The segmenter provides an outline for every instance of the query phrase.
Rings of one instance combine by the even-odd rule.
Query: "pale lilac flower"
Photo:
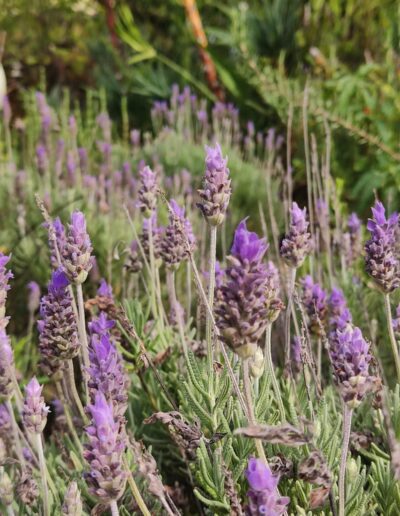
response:
[[[269,467],[262,459],[250,458],[246,472],[246,475],[250,488],[248,492],[248,499],[247,514],[252,515],[280,516],[285,512],[290,501],[289,497],[284,497],[280,496],[278,490],[279,476],[273,475]]]
[[[138,201],[137,205],[140,209],[144,216],[148,218],[152,215],[156,207],[157,199],[158,186],[157,181],[157,174],[151,170],[149,166],[145,166],[140,172],[140,188],[138,194]]]
[[[28,308],[29,312],[33,314],[39,308],[41,291],[39,286],[37,282],[33,281],[32,281],[28,283],[27,288],[29,292],[28,301]]]
[[[73,283],[82,283],[86,280],[88,273],[92,267],[91,257],[92,247],[90,238],[87,232],[85,216],[82,212],[76,211],[71,214],[71,221],[68,227],[67,239],[62,249],[62,262],[69,280]]]
[[[13,392],[13,377],[14,359],[12,350],[9,339],[4,329],[0,327],[0,397],[3,401],[9,399]]]
[[[291,210],[291,219],[288,233],[285,236],[281,243],[280,252],[281,256],[288,266],[295,268],[300,267],[311,250],[311,236],[308,230],[309,224],[306,217],[306,207],[302,211],[298,206],[296,202],[293,202]]]
[[[187,259],[189,250],[193,250],[195,246],[195,239],[190,221],[185,216],[185,209],[179,206],[174,200],[170,200],[169,205],[170,205],[169,222],[164,235],[161,245],[161,255],[164,262],[168,267],[176,267],[183,261]]]
[[[301,280],[301,286],[302,290],[301,297],[302,302],[309,320],[309,328],[310,332],[320,335],[326,321],[327,309],[327,294],[317,282],[313,282],[312,276],[308,275]]]
[[[34,376],[25,388],[25,397],[23,407],[22,416],[24,427],[28,432],[32,433],[41,434],[46,424],[49,411],[49,407],[45,405],[44,399],[42,396],[42,387]]]

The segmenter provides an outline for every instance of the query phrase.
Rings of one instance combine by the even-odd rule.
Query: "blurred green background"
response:
[[[316,141],[324,143],[326,122],[331,129],[333,142],[331,169],[345,198],[362,213],[370,205],[376,189],[389,204],[397,204],[400,181],[399,118],[400,4],[395,0],[255,0],[246,2],[206,0],[134,0],[8,0],[5,8],[0,10],[0,30],[6,33],[3,63],[8,80],[8,89],[15,113],[22,109],[21,94],[24,88],[46,88],[53,102],[60,100],[64,87],[71,90],[71,98],[83,103],[88,89],[105,89],[109,111],[114,120],[119,121],[121,95],[126,95],[131,125],[146,130],[151,128],[149,113],[154,100],[169,98],[172,84],[189,85],[200,96],[214,102],[219,98],[234,103],[239,109],[243,126],[251,119],[259,131],[273,126],[285,135],[289,113],[293,117],[291,151],[295,178],[300,189],[304,178],[303,113],[305,87],[308,93],[307,112],[310,133],[316,135]],[[215,83],[205,71],[204,54],[210,69],[216,73]]]

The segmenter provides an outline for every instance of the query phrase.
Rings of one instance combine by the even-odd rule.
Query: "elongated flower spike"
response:
[[[112,286],[106,282],[106,281],[103,277],[100,281],[100,285],[97,291],[97,295],[101,297],[105,297],[108,298],[113,299],[113,295]]]
[[[269,467],[262,459],[250,458],[246,472],[245,472],[250,488],[248,492],[248,499],[247,514],[256,516],[260,515],[279,516],[285,513],[290,500],[288,497],[281,497],[277,489],[279,481],[279,476],[274,476]]]
[[[68,225],[67,239],[62,249],[62,262],[66,273],[71,283],[80,284],[86,280],[88,273],[92,267],[91,255],[92,251],[91,241],[87,232],[85,216],[82,212],[76,211],[71,214],[71,221]]]
[[[170,205],[169,222],[161,243],[161,255],[166,266],[171,268],[178,267],[180,263],[188,258],[187,242],[191,250],[195,248],[195,239],[190,221],[185,216],[185,209],[180,207],[174,200],[170,200],[169,205]]]
[[[62,511],[62,516],[81,516],[83,512],[80,492],[77,483],[74,481],[69,484],[69,485],[64,497],[64,499],[61,511]]]
[[[311,332],[319,336],[326,321],[327,311],[327,294],[318,283],[314,282],[311,276],[308,275],[301,280],[302,294],[302,302],[309,320],[309,328]]]
[[[127,442],[124,426],[115,421],[113,414],[113,408],[111,403],[108,403],[103,393],[100,391],[96,394],[94,403],[88,407],[92,420],[90,425],[86,429],[86,433],[89,441],[85,446],[84,457],[91,469],[84,476],[89,488],[90,493],[98,498],[104,503],[108,503],[118,500],[122,495],[124,491],[127,477],[127,473],[124,468],[123,463],[123,456]]]
[[[243,358],[248,358],[256,352],[258,342],[268,323],[267,317],[268,313],[266,299],[266,294],[268,283],[268,269],[262,261],[268,246],[264,239],[259,238],[257,234],[247,230],[246,222],[244,219],[236,229],[230,256],[227,257],[228,265],[225,274],[226,278],[224,284],[216,290],[216,304],[215,313],[222,340],[235,352]]]
[[[42,387],[34,376],[25,388],[25,398],[24,400],[22,416],[25,429],[31,433],[38,434],[42,433],[47,421],[47,417],[49,412],[49,407],[45,405],[44,399],[42,396]]]
[[[280,285],[279,274],[278,270],[272,261],[267,262],[267,285],[265,295],[266,298],[267,316],[269,322],[272,323],[278,318],[280,313],[286,307],[280,297]]]
[[[372,209],[373,218],[368,220],[367,228],[371,235],[371,237],[365,245],[366,257],[366,270],[381,291],[387,294],[399,287],[400,283],[400,268],[398,259],[395,252],[395,233],[399,220],[398,214],[394,213],[387,218],[385,215],[385,208],[381,202],[377,201]]]
[[[291,210],[291,218],[289,230],[282,241],[280,249],[280,253],[282,258],[289,267],[296,268],[300,267],[311,250],[311,236],[308,230],[309,223],[306,216],[307,212],[306,208],[300,209],[296,202],[293,202]]]
[[[12,350],[9,339],[4,329],[0,329],[0,400],[8,400],[11,396],[13,392],[13,377],[14,359]]]
[[[157,192],[158,188],[157,181],[157,174],[151,170],[149,166],[145,166],[140,172],[140,188],[138,194],[138,206],[143,214],[146,218],[151,217],[156,207],[157,199]]]
[[[223,158],[220,145],[217,143],[214,148],[210,147],[206,147],[206,169],[203,184],[203,189],[198,190],[201,201],[198,205],[207,221],[212,226],[218,226],[224,221],[231,194],[231,182],[229,178],[229,170],[227,166],[227,158]]]

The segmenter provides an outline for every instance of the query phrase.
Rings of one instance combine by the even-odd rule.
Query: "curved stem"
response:
[[[384,294],[385,302],[385,307],[387,323],[388,331],[392,349],[393,356],[394,358],[398,382],[400,383],[400,361],[396,339],[394,334],[392,316],[391,312],[390,299],[389,294]]]
[[[86,331],[85,313],[83,296],[82,285],[78,284],[76,287],[78,304],[78,311],[79,315],[78,320],[78,330],[81,343],[81,347],[83,363],[84,367],[82,372],[82,376],[84,380],[86,400],[89,401],[88,389],[87,380],[87,371],[90,365],[88,347],[88,341]]]
[[[49,496],[47,483],[46,478],[46,466],[44,454],[43,449],[42,438],[41,434],[35,434],[36,445],[38,454],[40,471],[42,481],[43,495],[43,512],[44,516],[49,516],[50,512],[49,511]]]
[[[339,474],[338,489],[339,487],[339,516],[345,516],[345,478],[347,457],[349,445],[351,426],[352,414],[352,410],[345,404],[344,408],[343,423],[343,439],[341,456]]]
[[[272,324],[268,324],[266,329],[265,346],[265,353],[266,369],[270,375],[274,392],[278,405],[281,415],[282,421],[285,421],[285,411],[279,387],[275,373],[272,359],[271,346],[271,342]]]
[[[243,359],[243,377],[245,398],[247,406],[249,423],[252,426],[256,425],[256,421],[255,417],[252,397],[250,380],[249,371],[249,358]],[[262,443],[259,439],[255,439],[255,443],[257,451],[259,458],[263,460],[267,465],[267,460]]]

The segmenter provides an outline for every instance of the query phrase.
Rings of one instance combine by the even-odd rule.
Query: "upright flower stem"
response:
[[[42,441],[42,435],[39,433],[35,434],[36,446],[38,454],[39,464],[41,477],[42,481],[43,497],[43,516],[50,516],[49,507],[49,496],[47,482],[46,477],[46,473],[47,473]]]
[[[266,369],[270,376],[271,377],[272,385],[281,415],[282,421],[285,421],[285,411],[279,387],[275,373],[272,359],[271,346],[271,342],[272,324],[268,324],[266,329],[265,344],[265,353]]]
[[[351,427],[352,415],[353,411],[345,404],[344,406],[343,425],[343,439],[341,456],[339,474],[338,489],[339,487],[339,509],[338,516],[345,516],[345,478],[347,457],[349,445]]]
[[[68,370],[68,375],[67,373],[69,387],[71,394],[83,421],[86,422],[86,416],[76,387],[74,373],[74,368],[72,360],[68,360],[67,368]],[[83,375],[87,374],[82,370]]]
[[[119,516],[119,512],[117,502],[114,500],[110,502],[110,508],[112,516]]]
[[[156,278],[154,258],[153,230],[152,220],[151,215],[148,219],[148,233],[149,253],[150,269],[151,279],[150,283],[151,291],[151,298],[153,313],[154,318],[158,320],[162,324],[162,319],[159,315],[157,311],[156,292]]]
[[[16,451],[18,458],[22,465],[23,463],[24,465],[24,460],[21,443],[20,440],[18,433],[18,426],[16,421],[14,412],[11,401],[8,399],[6,402],[6,406],[10,416],[11,420],[11,424],[13,433],[15,437],[15,441]]]
[[[249,358],[243,359],[243,377],[245,398],[247,406],[249,424],[252,426],[256,425],[256,421],[254,411],[252,395],[251,391],[251,387],[249,371]],[[255,443],[257,451],[259,458],[263,460],[267,465],[267,460],[262,443],[259,439],[255,439]]]
[[[208,299],[208,303],[212,313],[214,301],[215,279],[216,255],[217,227],[215,226],[211,226],[210,251],[209,261],[210,265],[209,272]],[[207,351],[208,367],[210,380],[209,384],[213,389],[213,384],[212,380],[213,376],[213,353],[212,330],[212,323],[210,314],[207,310],[206,319],[206,333]]]
[[[288,368],[289,371],[291,371],[290,362],[291,359],[290,354],[290,330],[291,314],[293,302],[293,295],[295,283],[297,269],[293,267],[289,269],[289,281],[287,291],[287,306],[285,316],[285,368]]]
[[[167,284],[170,303],[171,307],[174,311],[177,318],[178,325],[178,329],[185,357],[187,357],[187,345],[184,333],[184,329],[182,317],[180,316],[180,312],[178,306],[178,302],[176,294],[175,281],[175,272],[172,270],[167,270]]]
[[[400,383],[400,361],[396,339],[394,334],[392,317],[389,294],[384,294],[385,302],[385,307],[387,323],[388,331],[391,344],[392,348],[392,351],[395,363],[397,378],[398,383]]]
[[[89,399],[87,379],[87,369],[89,368],[90,364],[88,348],[88,342],[86,330],[85,314],[84,303],[83,297],[82,284],[77,284],[76,289],[77,293],[78,307],[78,331],[81,343],[82,357],[85,370],[81,372],[84,380],[85,390],[86,399]]]
[[[125,468],[128,473],[128,483],[131,490],[133,496],[140,510],[144,516],[152,516],[146,505],[138,488],[131,471],[126,457],[124,457],[123,460]]]

